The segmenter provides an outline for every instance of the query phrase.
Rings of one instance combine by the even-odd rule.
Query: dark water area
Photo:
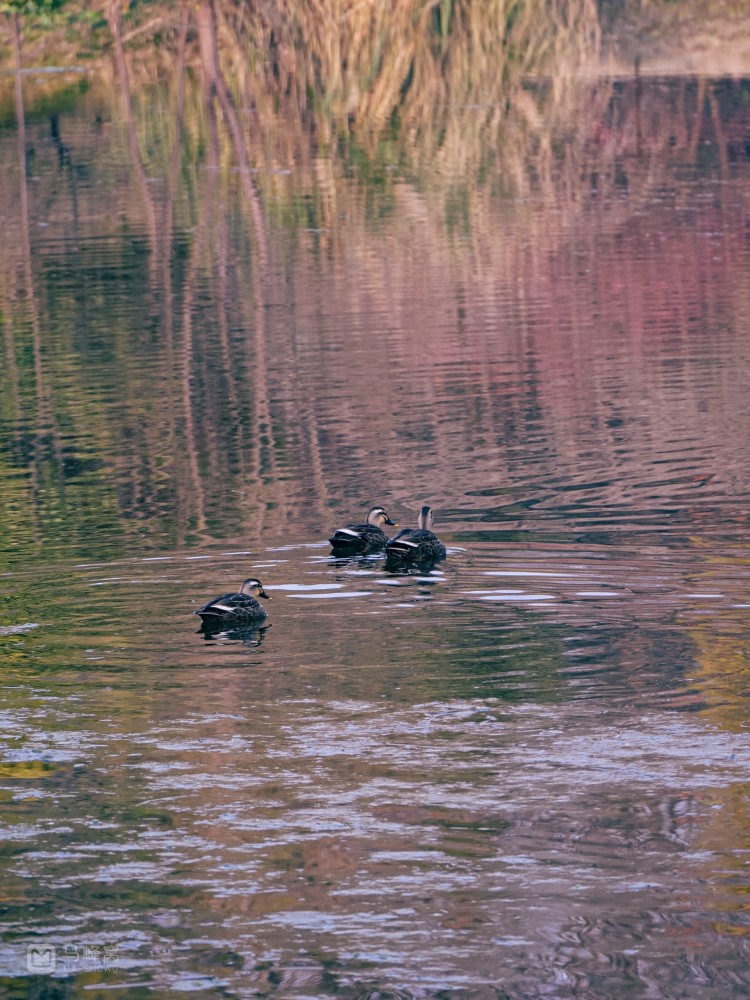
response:
[[[12,118],[0,128],[0,520],[0,926],[0,992],[4,996],[153,996],[407,998],[742,998],[750,991],[748,943],[750,609],[748,332],[750,328],[750,81],[686,79],[577,80],[561,105],[547,82],[530,82],[516,94],[503,148],[488,142],[486,108],[462,111],[477,146],[428,163],[385,143],[370,157],[352,141],[335,150],[274,134],[256,135],[251,168],[243,168],[216,108],[173,80],[124,93],[116,79],[72,77],[59,108],[34,96],[43,82],[27,77],[24,143]],[[428,575],[388,575],[380,557],[334,561],[325,539],[378,502],[404,527],[427,502],[449,557]],[[267,628],[242,635],[201,635],[193,611],[253,574],[269,591]]]

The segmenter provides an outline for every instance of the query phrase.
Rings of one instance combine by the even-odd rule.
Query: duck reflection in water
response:
[[[388,538],[382,529],[381,525],[397,526],[382,506],[374,506],[369,510],[364,523],[351,523],[336,530],[329,540],[332,550],[331,556],[348,558],[382,552],[388,542]]]
[[[226,641],[239,642],[247,646],[255,647],[260,646],[264,639],[266,632],[271,628],[271,624],[242,626],[232,628],[211,626],[203,622],[197,633],[202,635],[205,641],[215,641],[219,643]]]
[[[414,529],[405,528],[386,543],[384,570],[394,573],[414,573],[427,574],[440,562],[445,559],[447,554],[445,546],[431,529],[435,519],[430,505],[423,505],[418,516],[418,527]]]

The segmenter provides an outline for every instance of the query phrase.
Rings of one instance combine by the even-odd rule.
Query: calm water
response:
[[[180,117],[176,77],[134,90],[130,134],[122,87],[96,74],[71,80],[56,104],[32,75],[26,87],[25,189],[19,171],[19,135],[12,114],[0,132],[0,317],[0,646],[2,650],[0,991],[5,995],[428,998],[745,998],[749,990],[750,603],[748,331],[750,327],[750,81],[653,80],[580,82],[556,110],[548,144],[506,123],[519,148],[514,170],[491,149],[457,172],[444,162],[415,168],[398,151],[368,160],[360,149],[294,151],[274,135],[258,137],[250,174],[237,170],[224,124],[189,86]],[[378,559],[332,562],[325,538],[378,501],[404,526],[428,500],[449,559],[427,577],[386,576]],[[254,573],[271,593],[268,629],[243,638],[201,636],[192,610]],[[553,116],[542,84],[519,94]]]

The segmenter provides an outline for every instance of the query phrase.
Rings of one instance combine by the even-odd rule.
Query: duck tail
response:
[[[397,538],[391,540],[386,547],[386,554],[402,555],[406,556],[415,554],[419,547],[418,543],[410,540]]]
[[[231,605],[222,604],[219,600],[194,612],[196,614],[201,616],[202,620],[211,619],[219,619],[233,614],[237,609]]]
[[[361,546],[363,542],[362,536],[357,531],[350,529],[343,528],[335,531],[334,535],[329,538],[329,543],[333,548],[350,549]]]

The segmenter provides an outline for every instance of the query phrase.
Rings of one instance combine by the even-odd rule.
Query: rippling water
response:
[[[233,175],[204,160],[176,179],[146,158],[140,188],[112,93],[96,87],[51,121],[42,110],[27,123],[28,216],[9,197],[18,181],[16,132],[0,134],[4,225],[18,239],[2,271],[3,352],[0,493],[5,529],[0,543],[2,988],[8,996],[98,994],[387,998],[739,998],[748,995],[748,582],[748,196],[747,83],[710,82],[705,106],[691,81],[651,81],[595,85],[581,103],[603,116],[569,138],[583,166],[571,194],[563,165],[519,191],[424,189],[395,167],[384,178],[327,175],[323,156],[312,188],[277,164],[258,169],[267,227],[263,260]],[[403,527],[428,500],[449,558],[426,576],[386,575],[380,558],[332,560],[325,538],[379,501]],[[202,636],[193,610],[255,573],[271,594],[267,627],[249,634]],[[617,147],[598,175],[591,171],[596,143]],[[29,945],[55,947],[54,972],[44,961]],[[647,121],[634,147],[634,110]],[[659,146],[665,120],[675,141]]]

